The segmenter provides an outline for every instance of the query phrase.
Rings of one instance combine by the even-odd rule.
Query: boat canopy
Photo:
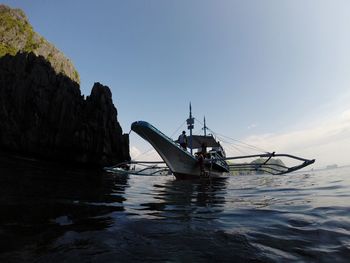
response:
[[[221,147],[220,143],[216,141],[212,135],[207,136],[197,135],[192,135],[192,149],[197,149],[202,147],[202,143],[206,143],[204,144],[208,147]],[[190,142],[189,144],[190,136],[187,137],[188,147],[190,147]],[[176,142],[178,143],[178,139]]]

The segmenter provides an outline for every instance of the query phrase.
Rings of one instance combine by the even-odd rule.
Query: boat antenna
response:
[[[191,103],[190,101],[189,108],[190,112],[189,113],[189,118],[187,120],[187,126],[190,131],[190,136],[189,140],[190,152],[192,155],[192,131],[194,127],[194,118],[192,116],[192,112]]]
[[[204,124],[203,128],[204,132],[204,136],[206,136],[206,131],[207,129],[205,115],[204,118]]]

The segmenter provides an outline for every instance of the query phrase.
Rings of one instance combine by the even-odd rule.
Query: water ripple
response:
[[[256,176],[236,176],[223,180],[178,181],[171,176],[147,176],[96,174],[85,171],[48,167],[31,163],[14,166],[8,165],[0,166],[0,206],[5,213],[0,213],[0,262],[77,262],[114,262],[120,260],[132,262],[144,261],[191,262],[210,262],[215,261],[234,262],[348,262],[350,255],[350,168],[344,168],[306,173],[298,173],[281,176],[262,175]]]

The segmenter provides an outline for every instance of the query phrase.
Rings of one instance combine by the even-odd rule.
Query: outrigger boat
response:
[[[149,175],[164,173],[171,173],[178,179],[191,179],[204,177],[208,178],[226,177],[233,171],[244,171],[275,174],[283,174],[298,170],[312,164],[316,160],[310,160],[287,154],[266,153],[253,155],[227,157],[223,148],[220,143],[216,140],[212,134],[206,135],[207,128],[204,120],[204,135],[193,135],[192,131],[194,127],[194,119],[192,116],[191,104],[190,111],[187,121],[187,126],[190,131],[190,135],[188,138],[188,145],[189,151],[181,147],[178,141],[173,140],[149,123],[144,121],[137,121],[131,124],[131,130],[150,143],[164,161],[135,161],[125,162],[105,169],[110,172],[119,172]],[[275,163],[270,161],[274,157],[282,157],[297,160],[300,164],[292,166],[287,166],[282,163]],[[230,161],[245,160],[250,158],[264,158],[262,162],[258,163],[254,162],[242,162],[236,163]],[[138,170],[127,171],[121,167],[130,167],[130,165],[142,165],[146,167]],[[209,148],[209,151],[203,150]]]

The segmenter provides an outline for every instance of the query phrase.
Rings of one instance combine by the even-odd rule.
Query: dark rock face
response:
[[[117,120],[117,111],[112,102],[112,94],[108,87],[95,82],[90,96],[85,99],[81,94],[78,84],[62,74],[57,74],[46,59],[31,53],[19,53],[14,56],[6,55],[0,59],[0,150],[14,152],[47,159],[86,164],[93,166],[106,166],[130,159],[129,150],[129,139],[127,134],[122,135],[122,130]]]

